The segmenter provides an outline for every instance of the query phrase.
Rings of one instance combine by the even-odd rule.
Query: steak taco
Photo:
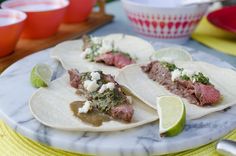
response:
[[[82,72],[93,71],[100,70],[107,74],[116,75],[119,71],[119,69],[124,67],[130,64],[139,63],[143,63],[148,61],[150,57],[155,51],[150,43],[140,38],[133,36],[122,34],[110,34],[112,35],[98,37],[88,36],[84,36],[83,39],[71,41],[64,42],[58,45],[52,50],[51,57],[56,59],[61,62],[63,67],[67,70],[75,68]]]
[[[56,128],[66,130],[93,131],[114,131],[128,129],[152,122],[158,119],[158,116],[156,110],[151,108],[135,97],[126,89],[117,83],[111,75],[105,74],[101,71],[85,72],[79,72],[74,69],[67,72],[69,73],[54,81],[46,88],[40,88],[32,97],[29,104],[31,111],[35,118],[45,125]]]
[[[121,72],[117,75],[116,80],[119,84],[123,85],[128,88],[131,92],[147,104],[153,108],[156,108],[156,98],[161,96],[172,95],[177,95],[183,98],[183,100],[186,106],[187,117],[191,119],[195,119],[216,111],[222,110],[232,105],[236,104],[235,98],[236,94],[235,90],[236,88],[236,72],[232,70],[228,69],[221,68],[207,63],[190,61],[188,62],[177,62],[173,63],[157,61],[152,62],[144,65],[131,65],[123,68]]]

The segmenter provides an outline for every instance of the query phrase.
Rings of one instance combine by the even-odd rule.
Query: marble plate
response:
[[[223,111],[217,112],[196,120],[188,121],[183,132],[179,136],[168,138],[161,138],[158,134],[158,126],[156,122],[128,130],[113,132],[96,133],[82,132],[71,132],[59,130],[47,127],[39,123],[31,114],[28,105],[28,101],[31,96],[36,90],[35,88],[31,87],[29,79],[31,68],[38,63],[47,63],[53,67],[54,71],[54,79],[58,78],[65,72],[60,65],[56,61],[49,58],[49,50],[46,50],[27,57],[17,62],[8,68],[0,77],[0,117],[11,126],[14,130],[31,139],[44,144],[70,151],[107,156],[109,155],[118,156],[126,155],[145,156],[156,154],[163,154],[177,152],[198,147],[218,139],[236,128],[236,107],[232,107]],[[215,64],[222,67],[233,68],[231,65],[203,52],[196,51],[192,49],[189,49],[195,60],[200,60]],[[157,48],[165,47],[165,44],[154,43],[153,45]]]

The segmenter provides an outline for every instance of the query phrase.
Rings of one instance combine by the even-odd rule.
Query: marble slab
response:
[[[0,77],[0,118],[10,125],[14,130],[27,137],[38,142],[66,150],[76,152],[90,154],[105,156],[113,155],[114,156],[121,156],[125,155],[130,156],[147,156],[155,154],[157,155],[169,153],[177,152],[198,147],[218,139],[236,128],[236,108],[235,106],[219,112],[214,113],[200,119],[192,121],[188,121],[183,132],[179,136],[168,138],[161,138],[158,134],[158,123],[156,122],[128,130],[115,132],[103,133],[79,132],[72,132],[59,130],[47,127],[39,123],[31,114],[28,105],[28,101],[30,97],[36,90],[35,88],[31,87],[29,79],[31,70],[34,65],[38,63],[46,63],[53,67],[54,71],[53,79],[60,77],[64,71],[59,63],[49,58],[49,53],[50,49],[48,49],[25,58],[17,62],[8,68]],[[222,61],[217,58],[205,53],[191,49],[189,49],[195,60],[200,60],[215,64],[222,67],[233,68],[230,64]],[[167,46],[159,43],[152,43],[157,48]]]

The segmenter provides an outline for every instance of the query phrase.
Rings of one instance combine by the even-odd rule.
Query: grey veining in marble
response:
[[[30,85],[29,76],[30,72],[33,66],[38,63],[46,63],[53,67],[54,73],[54,79],[61,76],[65,72],[57,62],[49,58],[49,50],[44,51],[27,57],[8,68],[0,77],[0,112],[1,118],[9,124],[14,130],[33,140],[52,146],[71,151],[105,156],[112,155],[117,156],[128,155],[143,156],[147,155],[169,153],[181,151],[201,146],[219,138],[236,128],[236,107],[233,107],[224,111],[218,112],[197,120],[187,122],[183,133],[175,137],[169,138],[161,138],[158,134],[158,124],[156,122],[132,129],[123,131],[104,133],[74,132],[63,131],[47,127],[41,124],[33,118],[29,110],[28,104],[28,100],[32,94],[37,90]],[[225,62],[223,62],[217,58],[205,53],[190,50],[195,60],[204,60],[224,67],[233,68],[232,66]],[[155,47],[159,48],[165,44],[154,43]]]

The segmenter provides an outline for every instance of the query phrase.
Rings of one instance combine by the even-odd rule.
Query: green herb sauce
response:
[[[191,77],[190,77],[186,75],[182,75],[181,74],[180,79],[185,80],[195,80],[193,81],[198,82],[204,84],[210,84],[209,78],[205,76],[204,75],[204,74],[200,72],[197,74],[195,74]],[[171,63],[165,62],[161,62],[161,66],[162,65],[166,68],[171,72],[177,69],[181,71],[181,72],[185,69],[176,67],[176,65]]]
[[[97,91],[91,92],[92,93],[86,92],[86,98],[90,100],[92,102],[92,106],[98,109],[99,111],[103,112],[107,112],[113,107],[122,103],[126,101],[126,97],[121,90],[122,89],[116,86],[113,90],[107,89],[102,93],[101,94]],[[83,82],[87,80],[91,80],[91,72],[87,72],[85,73],[81,73],[81,77],[80,75],[82,82]],[[103,84],[109,83],[104,79],[102,71],[96,71],[101,75],[101,79],[97,81],[97,84],[99,85],[99,89]]]
[[[115,88],[112,90],[108,90],[110,89],[105,90],[102,94],[100,94],[97,92],[95,92],[91,93],[92,101],[93,106],[94,106],[99,110],[102,112],[107,112],[113,107],[122,103],[126,101],[126,97],[117,90],[119,89]]]
[[[191,80],[189,79],[191,78],[186,75],[182,75],[181,74],[180,79],[184,80],[188,80],[186,81]]]
[[[203,84],[207,84],[205,85],[210,84],[209,79],[209,78],[203,75],[204,74],[200,72],[197,74],[193,75],[192,79],[196,82],[202,83]]]
[[[164,62],[161,62],[161,65],[168,69],[170,72],[175,71],[173,70],[177,69],[176,65],[171,63],[166,62],[162,61]]]

